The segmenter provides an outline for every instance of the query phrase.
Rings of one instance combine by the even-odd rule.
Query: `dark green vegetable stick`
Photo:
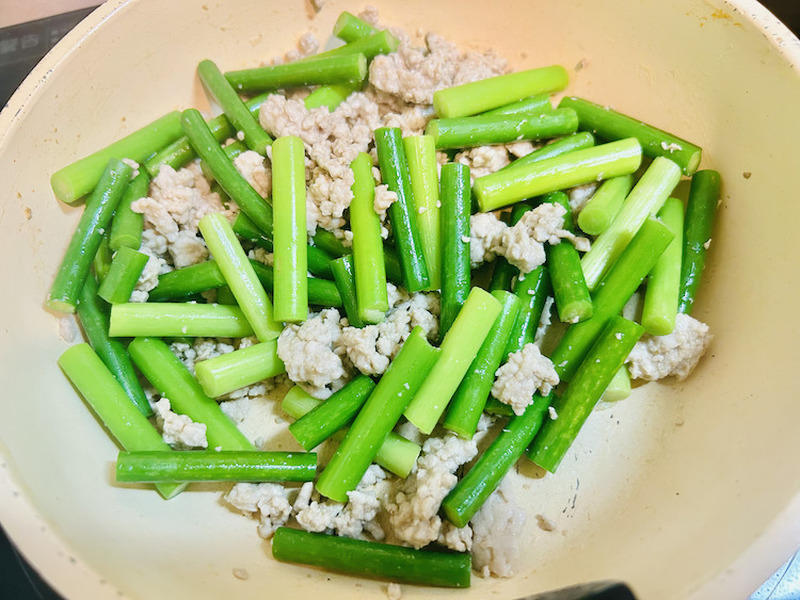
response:
[[[368,23],[347,11],[343,11],[339,16],[333,27],[332,34],[347,43],[358,40],[378,32],[379,30]]]
[[[304,449],[311,450],[327,439],[351,421],[365,402],[376,386],[375,382],[366,375],[358,375],[326,400],[301,417],[289,426],[289,430]]]
[[[132,403],[136,406],[143,415],[150,416],[153,412],[143,390],[126,349],[120,340],[110,338],[108,334],[109,330],[109,323],[108,306],[97,294],[98,285],[94,277],[88,276],[78,298],[77,307],[77,316],[87,340],[92,348],[122,387]]]
[[[139,174],[132,179],[126,189],[124,194],[113,215],[109,237],[109,246],[112,251],[118,251],[123,245],[138,251],[141,245],[142,232],[144,227],[144,218],[143,214],[135,212],[131,209],[131,204],[137,200],[148,195],[150,179],[145,169],[140,169]]]
[[[122,246],[114,255],[110,266],[98,289],[98,295],[111,304],[128,302],[145,266],[149,259],[148,255],[139,252],[127,246]]]
[[[529,273],[517,278],[512,292],[522,299],[523,303],[518,316],[512,328],[505,354],[504,361],[508,354],[519,351],[528,343],[533,342],[541,320],[545,303],[552,290],[549,270],[546,265],[542,265]]]
[[[698,146],[653,126],[604,106],[576,97],[565,97],[559,102],[559,107],[568,107],[574,109],[578,114],[581,129],[588,130],[602,138],[611,141],[625,138],[634,137],[640,141],[644,155],[654,158],[661,156],[669,159],[678,164],[685,175],[692,175],[700,164],[702,150]]]
[[[499,171],[510,171],[537,162],[565,154],[572,151],[593,147],[595,144],[594,136],[588,132],[577,132],[550,142],[528,154],[513,161]]]
[[[404,410],[422,384],[441,351],[429,344],[421,327],[417,326],[412,331],[354,421],[334,455],[317,480],[316,488],[321,494],[338,502],[348,501],[347,492],[355,489],[384,441],[399,420]]]
[[[477,461],[442,501],[441,508],[448,520],[457,527],[465,527],[498,486],[504,477],[523,454],[539,431],[549,407],[556,395],[552,393],[545,397],[535,394],[532,402],[521,415],[512,417],[486,450],[481,454]]]
[[[442,552],[427,550],[417,550],[405,547],[318,533],[313,533],[281,527],[275,533],[272,542],[273,557],[277,560],[304,564],[364,577],[387,579],[398,582],[422,585],[465,588],[470,586],[471,568],[471,556],[467,553]]]
[[[442,249],[441,308],[439,332],[440,340],[446,334],[462,307],[470,291],[471,276],[470,265],[470,182],[469,167],[460,163],[446,163],[441,170],[441,239]]]
[[[338,55],[326,55],[320,54],[300,60],[282,64],[226,72],[225,77],[232,87],[239,92],[248,92],[274,90],[304,86],[363,82],[367,72],[367,57],[362,53],[345,53]]]
[[[590,319],[570,326],[552,353],[551,358],[556,371],[562,381],[569,381],[575,373],[582,360],[611,318],[619,313],[650,271],[661,254],[673,239],[674,235],[666,225],[652,218],[648,218],[600,283],[593,296],[594,314]]]
[[[705,263],[705,259],[710,242],[716,213],[719,202],[721,181],[720,174],[712,170],[700,170],[692,178],[685,216],[679,311],[687,314],[691,312],[697,291],[699,287]]]
[[[382,179],[390,190],[397,194],[397,199],[390,207],[388,211],[395,243],[403,273],[403,280],[406,288],[410,293],[428,289],[430,285],[428,270],[422,248],[422,244],[413,208],[415,204],[413,200],[409,169],[399,128],[382,127],[375,131],[375,142]]]
[[[117,482],[136,482],[140,483],[167,482],[177,483],[186,482],[237,481],[242,482],[301,482],[312,481],[316,473],[317,457],[316,453],[244,450],[240,451],[212,451],[155,451],[119,452],[115,472]]]
[[[574,111],[563,109],[553,109],[533,114],[519,113],[492,115],[480,115],[467,117],[432,119],[427,126],[425,132],[433,138],[437,149],[466,148],[494,144],[500,144],[526,140],[538,140],[562,136],[576,132],[578,125],[578,119]]]
[[[63,259],[50,290],[46,303],[49,308],[60,312],[73,313],[79,293],[85,282],[95,255],[101,243],[106,229],[109,225],[115,209],[122,197],[130,179],[132,171],[130,167],[117,159],[111,158],[108,163],[94,190],[88,199],[76,229],[71,238]]]
[[[352,254],[348,254],[331,261],[331,268],[333,272],[335,282],[350,325],[354,327],[361,328],[368,324],[361,318],[359,310],[354,267]]]
[[[485,111],[479,114],[486,115],[505,115],[521,113],[531,113],[540,112],[553,109],[550,99],[550,95],[544,93],[530,96],[517,101],[506,104],[497,108]]]
[[[249,149],[264,155],[267,147],[272,143],[272,139],[253,116],[250,111],[213,61],[207,59],[202,61],[198,64],[197,71],[200,79],[209,95],[219,104],[235,131],[242,133],[246,144]]]
[[[583,425],[609,383],[622,365],[635,344],[645,331],[643,327],[618,315],[614,315],[577,369],[564,394],[554,402],[555,418],[551,418],[545,422],[532,444],[527,454],[532,461],[551,472],[555,471]]]

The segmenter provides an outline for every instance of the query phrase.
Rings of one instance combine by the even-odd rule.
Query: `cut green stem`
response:
[[[657,336],[667,335],[673,331],[678,310],[681,275],[681,265],[683,245],[683,225],[684,217],[682,200],[675,198],[668,198],[658,214],[658,218],[672,231],[675,237],[659,258],[648,277],[642,310],[641,322],[647,333]]]
[[[453,396],[501,312],[502,306],[499,300],[481,288],[474,287],[470,292],[464,305],[443,340],[441,346],[441,355],[403,414],[412,423],[425,434],[430,434]]]
[[[360,153],[351,165],[354,177],[353,189],[353,199],[350,205],[350,223],[352,232],[353,262],[358,316],[363,323],[377,323],[382,321],[389,307],[386,280],[385,261],[380,219],[374,209],[374,179],[372,173],[372,160],[368,154]]]
[[[140,169],[139,173],[129,183],[113,215],[109,237],[109,246],[112,251],[116,251],[123,247],[128,247],[136,250],[140,249],[144,222],[143,214],[135,212],[131,209],[131,204],[141,198],[148,196],[150,179],[145,169]]]
[[[357,576],[391,580],[396,582],[430,586],[465,588],[471,585],[471,558],[469,554],[415,549],[382,543],[297,530],[284,527],[279,527],[272,540],[273,557],[277,560],[308,565]]]
[[[333,27],[332,34],[347,43],[361,39],[378,32],[379,30],[368,23],[347,11],[343,11],[339,16]]]
[[[360,314],[356,284],[353,254],[349,254],[331,261],[331,267],[336,285],[350,326],[361,328],[367,324],[362,318]]]
[[[199,221],[198,227],[228,286],[236,299],[239,306],[259,340],[264,342],[277,337],[282,332],[282,326],[273,312],[272,304],[226,217],[221,213],[209,213]]]
[[[114,255],[110,266],[98,289],[98,295],[109,303],[114,304],[128,302],[145,266],[149,259],[148,255],[139,252],[127,246],[122,246]]]
[[[319,55],[283,64],[226,72],[225,77],[232,87],[239,92],[255,92],[316,85],[351,83],[361,83],[367,75],[367,57],[362,53],[343,53],[339,55]]]
[[[691,312],[704,269],[706,255],[711,243],[713,226],[720,197],[721,178],[717,171],[709,170],[695,172],[691,183],[685,216],[679,311],[687,314]]]
[[[625,199],[633,186],[634,180],[632,175],[625,175],[605,180],[596,190],[580,212],[577,219],[578,225],[585,233],[595,236],[600,234],[607,229],[620,210]]]
[[[512,293],[522,299],[523,303],[517,319],[513,325],[506,349],[504,360],[512,353],[521,351],[526,344],[533,342],[542,317],[543,310],[547,299],[551,294],[552,288],[549,270],[546,265],[542,265],[529,273],[517,278]]]
[[[591,249],[581,258],[581,263],[589,290],[594,290],[599,282],[639,229],[647,217],[655,215],[675,188],[681,177],[681,171],[677,164],[666,158],[659,157],[652,162],[628,195],[622,207],[608,228],[594,240]]]
[[[49,308],[61,312],[74,313],[78,295],[86,280],[95,255],[101,243],[106,230],[130,180],[132,169],[127,165],[119,160],[112,158],[108,162],[96,186],[87,200],[77,227],[73,234],[49,292],[46,303]]]
[[[272,339],[208,359],[196,362],[195,367],[196,376],[204,391],[209,397],[216,398],[242,388],[259,382],[285,372],[285,367],[277,353],[277,339]]]
[[[593,409],[611,380],[618,371],[634,346],[644,332],[644,327],[614,314],[580,365],[563,395],[555,400],[553,406],[555,413],[543,425],[526,455],[535,463],[551,472],[555,471]]]
[[[631,117],[604,106],[577,97],[565,97],[559,102],[559,107],[569,107],[576,111],[580,120],[581,129],[589,130],[604,139],[611,141],[635,136],[640,141],[644,155],[651,157],[665,157],[678,164],[685,175],[692,175],[699,165],[701,158],[701,148],[685,140]]]
[[[441,340],[447,332],[466,301],[471,286],[470,253],[470,180],[469,167],[460,163],[446,163],[441,170],[441,232],[442,254],[441,299],[439,334]]]
[[[199,383],[177,356],[172,352],[167,344],[160,339],[139,337],[130,342],[128,349],[135,364],[140,371],[161,396],[169,399],[172,411],[189,416],[193,421],[205,424],[208,447],[213,450],[254,450],[253,445],[247,438],[223,412],[218,403],[206,395]]]
[[[225,481],[248,482],[301,482],[312,481],[316,473],[317,457],[315,453],[246,450],[242,451],[155,451],[119,452],[115,472],[117,481],[126,483],[181,482],[204,482]]]
[[[125,158],[140,162],[155,152],[181,136],[180,114],[175,110],[121,139],[57,171],[51,177],[51,186],[57,198],[65,203],[73,204],[97,187],[110,159],[121,160]]]
[[[158,450],[170,452],[170,448],[164,441],[159,433],[150,422],[130,400],[125,391],[88,344],[82,343],[70,347],[58,358],[58,364],[112,436],[125,450],[132,451]],[[186,487],[181,484],[166,483],[155,485],[159,492],[167,499],[172,498]]]
[[[187,303],[128,303],[116,304],[111,307],[109,336],[114,337],[131,337],[142,336],[165,337],[246,337],[254,334],[252,327],[242,311],[239,307],[216,304]]]
[[[480,177],[474,182],[473,189],[481,211],[489,212],[531,197],[595,181],[632,173],[638,169],[641,162],[641,146],[634,137],[588,148],[572,151],[536,162],[526,164]]]
[[[389,433],[397,423],[405,409],[420,387],[441,352],[429,344],[421,327],[417,326],[412,331],[399,352],[360,411],[334,455],[317,480],[316,488],[321,494],[338,502],[348,501],[347,492],[355,489]]]
[[[433,96],[433,105],[437,115],[444,118],[453,118],[472,115],[500,107],[533,95],[556,92],[565,88],[568,82],[567,70],[558,65],[545,67],[509,73],[436,91]]]

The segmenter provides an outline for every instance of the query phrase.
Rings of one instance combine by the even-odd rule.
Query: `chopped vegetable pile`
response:
[[[51,176],[57,199],[85,206],[46,301],[52,311],[77,314],[87,342],[71,346],[58,360],[61,368],[122,448],[117,459],[117,482],[152,483],[165,499],[173,498],[195,481],[233,482],[224,499],[234,508],[259,519],[259,533],[271,539],[274,558],[395,582],[468,588],[472,572],[505,577],[513,573],[513,545],[526,513],[515,505],[504,482],[518,460],[532,461],[554,475],[597,403],[621,400],[631,393],[631,381],[689,376],[710,343],[709,327],[690,316],[700,283],[720,194],[720,175],[701,166],[701,147],[588,99],[558,95],[568,88],[568,70],[554,64],[513,72],[494,53],[462,53],[434,33],[416,41],[404,32],[379,26],[374,11],[341,14],[332,33],[345,44],[319,54],[316,41],[306,34],[292,56],[269,65],[224,73],[211,59],[199,60],[197,75],[220,114],[211,118],[192,108],[166,115]],[[296,450],[277,450],[244,428],[249,404],[262,402],[287,415]],[[673,196],[683,178],[691,178],[687,199]]]

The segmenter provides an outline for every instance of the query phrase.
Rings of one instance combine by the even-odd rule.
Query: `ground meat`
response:
[[[265,158],[255,151],[248,150],[240,154],[234,158],[233,163],[236,168],[249,184],[264,198],[270,197],[272,182],[271,170],[267,168]]]
[[[525,512],[513,502],[509,487],[505,478],[498,488],[487,500],[471,521],[473,533],[472,555],[473,567],[483,576],[511,577],[514,573],[514,560],[517,554],[518,538],[526,520]]]
[[[171,410],[170,400],[163,397],[152,405],[156,416],[157,424],[161,431],[163,440],[172,447],[177,449],[208,448],[206,435],[207,426],[202,423],[195,423],[189,416],[177,414]]]
[[[278,483],[236,483],[224,497],[225,501],[234,508],[246,515],[257,516],[260,522],[258,527],[259,535],[264,538],[269,539],[278,528],[286,524],[291,515],[292,506],[288,498],[289,490]]]
[[[475,178],[493,173],[510,164],[509,154],[505,146],[501,145],[494,145],[490,146],[480,146],[466,150],[455,155],[454,161],[464,164],[470,168],[470,177],[473,182]]]
[[[653,336],[646,334],[635,345],[627,360],[631,378],[652,381],[672,376],[682,381],[690,374],[706,351],[713,337],[707,325],[688,315],[679,312],[676,318],[676,323],[673,332],[664,336]]]
[[[534,393],[539,392],[542,396],[549,394],[553,387],[559,383],[559,378],[550,359],[542,355],[538,347],[532,343],[528,343],[519,351],[509,355],[506,363],[499,368],[496,373],[496,379],[492,388],[492,395],[500,401],[511,406],[516,415],[521,415],[527,406],[532,403]]]
[[[472,215],[470,219],[470,257],[472,268],[477,268],[481,263],[493,260],[502,249],[501,241],[507,225],[498,219],[494,213],[484,213],[480,212]]]

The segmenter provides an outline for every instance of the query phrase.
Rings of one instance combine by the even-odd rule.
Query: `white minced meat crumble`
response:
[[[559,382],[559,378],[550,359],[541,354],[539,347],[533,343],[527,343],[520,351],[509,354],[506,363],[498,368],[491,393],[497,400],[510,406],[516,415],[521,415],[532,401],[534,392],[546,396]]]
[[[579,251],[586,252],[589,248],[589,242],[587,238],[577,236],[563,227],[566,210],[563,206],[553,203],[544,203],[524,213],[515,225],[509,226],[492,213],[477,213],[471,216],[470,251],[471,264],[474,268],[486,261],[492,260],[497,256],[502,256],[522,273],[528,273],[545,262],[544,243],[559,244],[563,238],[574,244]]]
[[[467,441],[440,429],[427,438],[409,423],[401,423],[396,431],[421,445],[421,453],[409,476],[403,480],[373,464],[344,504],[321,497],[312,484],[236,483],[223,497],[231,508],[258,520],[258,534],[269,539],[278,527],[289,525],[312,531],[421,548],[433,543],[461,552],[471,552],[474,569],[483,576],[512,577],[518,534],[525,522],[525,511],[514,503],[507,476],[466,527],[458,528],[439,516],[441,503],[457,482],[460,474],[474,458],[494,419],[484,414],[473,439]],[[347,247],[353,239],[347,221],[353,179],[350,164],[360,151],[371,154],[376,186],[374,204],[386,239],[392,229],[386,213],[398,196],[382,184],[372,137],[377,127],[399,127],[404,135],[420,135],[433,115],[432,96],[436,90],[508,72],[506,62],[492,53],[463,52],[435,33],[414,39],[403,31],[391,30],[401,41],[397,52],[372,59],[367,84],[333,110],[304,108],[305,90],[267,96],[259,111],[260,124],[273,136],[296,135],[303,140],[306,152],[307,232],[311,237],[320,227],[333,232]],[[389,308],[382,322],[356,329],[337,308],[322,308],[302,323],[286,325],[276,343],[287,373],[216,398],[224,414],[239,426],[262,407],[256,399],[295,383],[319,400],[327,398],[358,373],[378,377],[386,371],[414,327],[420,326],[431,343],[439,339],[439,292],[410,293],[388,283]],[[239,211],[235,204],[225,205],[195,161],[178,170],[163,166],[145,196],[133,204],[146,218],[140,251],[150,257],[130,300],[144,302],[163,273],[207,260],[209,254],[196,225],[210,212],[224,213],[231,221]],[[581,252],[588,250],[589,241],[563,228],[564,208],[556,204],[543,204],[525,213],[517,224],[510,227],[495,214],[479,213],[471,216],[470,253],[473,268],[502,255],[519,269],[522,277],[545,261],[544,244],[572,243]],[[705,324],[680,314],[674,332],[667,336],[642,338],[627,361],[633,378],[687,377],[712,339]],[[511,355],[496,372],[492,395],[521,415],[536,392],[546,396],[560,382],[551,361],[542,354],[538,345],[549,324],[552,299],[548,299],[534,343]],[[453,155],[437,151],[437,164],[453,160],[469,166],[471,179],[492,173],[538,148],[537,143],[522,142],[465,149]],[[168,398],[161,398],[150,389],[148,393],[163,440],[175,448],[207,448],[206,427],[172,411]],[[259,343],[257,338],[172,340],[170,349],[193,374],[197,362]],[[261,197],[268,198],[272,191],[271,152],[265,157],[248,150],[234,159],[234,166]],[[320,43],[308,33],[299,40],[298,49],[272,62],[290,61],[317,53]],[[592,183],[569,190],[571,208],[576,215],[598,186]],[[272,253],[243,244],[249,258],[272,266]],[[359,16],[377,25],[377,13],[370,8]],[[388,586],[390,597],[400,597],[400,586]],[[266,437],[256,437],[255,445],[268,450]],[[211,302],[217,293],[203,294]]]
[[[654,336],[646,334],[636,343],[627,360],[628,369],[632,378],[653,381],[673,376],[682,381],[691,373],[705,353],[713,337],[707,325],[689,315],[679,313],[676,317],[676,324],[672,333],[662,336]]]

